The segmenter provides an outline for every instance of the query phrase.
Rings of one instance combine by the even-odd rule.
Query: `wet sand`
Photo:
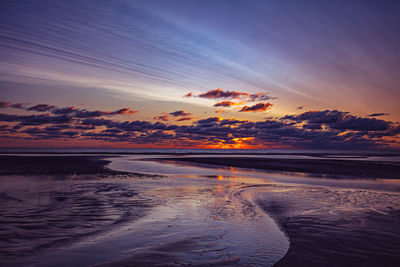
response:
[[[93,156],[60,156],[56,155],[54,156],[0,156],[0,175],[76,175],[99,174],[111,175],[120,174],[122,172],[117,172],[103,167],[110,162],[103,160],[99,157]]]
[[[40,262],[47,258],[48,251],[71,244],[77,244],[91,236],[98,236],[112,229],[121,229],[128,225],[133,225],[148,214],[153,214],[146,225],[148,244],[142,250],[96,261],[106,266],[174,266],[187,263],[193,266],[240,266],[244,263],[253,263],[248,266],[257,266],[254,249],[260,249],[266,252],[274,248],[254,241],[258,238],[262,242],[269,239],[260,234],[260,230],[265,233],[271,226],[262,231],[262,226],[269,220],[261,215],[259,210],[272,217],[287,235],[290,241],[289,251],[274,266],[397,266],[400,259],[400,194],[396,191],[338,188],[325,186],[285,184],[267,181],[263,184],[252,184],[216,180],[210,177],[196,180],[183,178],[145,179],[115,182],[115,178],[127,173],[106,169],[105,165],[109,162],[92,156],[22,157],[2,156],[2,179],[12,179],[15,174],[34,175],[41,174],[42,179],[48,179],[42,174],[56,175],[74,175],[64,177],[60,183],[41,184],[39,188],[23,182],[16,184],[15,189],[6,188],[0,195],[2,211],[0,241],[5,249],[1,249],[2,261],[6,265],[22,255],[41,254]],[[236,158],[218,158],[220,164],[241,165],[235,167],[262,168],[261,161]],[[376,164],[367,176],[378,173],[386,173],[391,179],[399,175],[395,164],[388,170],[380,170]],[[126,237],[126,244],[136,246],[135,235],[115,238],[116,249]],[[61,256],[76,255],[59,251],[46,266],[53,266]],[[168,216],[177,211],[181,219],[156,219],[164,213]],[[108,178],[94,183],[89,179],[98,179],[103,176]],[[226,249],[235,243],[243,245],[233,249]],[[296,166],[300,162],[292,162],[287,166]],[[357,169],[360,163],[350,162]],[[220,229],[224,229],[224,236],[219,235]],[[213,229],[211,235],[203,235]],[[207,163],[205,158],[199,163]],[[26,201],[27,196],[34,200]],[[68,165],[63,167],[65,159]],[[24,192],[20,196],[15,192]],[[215,162],[215,157],[208,160]]]
[[[91,177],[83,177],[77,176],[72,179],[65,177],[61,180],[46,176],[35,176],[35,181],[30,181],[32,177],[9,176],[9,180],[14,179],[19,181],[0,184],[0,266],[16,266],[23,265],[24,258],[44,253],[89,239],[97,235],[104,234],[116,228],[145,216],[150,209],[159,204],[153,199],[145,196],[130,186],[128,182],[120,181],[88,179]],[[1,183],[5,180],[1,178]]]
[[[287,187],[278,185],[272,189],[267,188],[257,196],[257,204],[274,218],[289,237],[290,243],[289,251],[275,266],[398,266],[400,259],[400,197],[399,193],[360,190],[352,189],[352,190],[306,186],[293,186]]]
[[[106,160],[101,156],[93,156],[83,155],[85,156],[67,155],[41,156],[12,156],[0,155],[0,176],[15,175],[27,176],[44,175],[52,175],[56,176],[69,175],[95,175],[99,178],[112,176],[117,177],[160,177],[157,175],[150,175],[141,173],[117,171],[107,168],[106,165],[110,163],[110,157],[107,156],[108,160]]]
[[[349,178],[349,176],[356,178],[375,178],[400,179],[400,163],[398,162],[355,161],[323,159],[281,159],[261,158],[235,157],[172,157],[167,159],[163,158],[159,158],[156,160],[162,160],[177,161],[204,164],[208,164],[231,167],[247,168],[265,170],[296,172],[329,175],[344,176],[345,178]]]

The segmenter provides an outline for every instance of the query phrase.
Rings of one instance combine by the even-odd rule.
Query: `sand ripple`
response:
[[[95,182],[66,182],[58,183],[49,183],[31,184],[0,193],[0,230],[0,256],[5,263],[9,259],[30,255],[70,243],[91,235],[97,234],[108,229],[114,225],[120,224],[137,218],[144,215],[146,210],[154,205],[154,201],[143,197],[125,184],[119,183]]]

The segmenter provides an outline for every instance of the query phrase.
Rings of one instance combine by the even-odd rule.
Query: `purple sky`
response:
[[[399,147],[400,52],[400,4],[395,1],[114,1],[5,1],[1,2],[0,31],[0,146],[66,146],[161,147],[182,146],[186,147],[331,148],[344,148]]]

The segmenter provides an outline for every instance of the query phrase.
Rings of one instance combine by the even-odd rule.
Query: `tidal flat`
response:
[[[6,266],[69,266],[73,265],[126,266],[174,266],[179,265],[208,266],[396,266],[400,258],[400,181],[394,177],[387,179],[376,177],[337,176],[250,168],[252,159],[259,165],[263,158],[249,156],[240,160],[247,163],[246,168],[238,168],[231,156],[221,156],[212,163],[224,161],[225,165],[210,164],[177,160],[175,155],[131,155],[127,156],[91,155],[1,155],[0,197],[1,205],[0,226],[0,263]],[[393,167],[398,163],[386,162],[377,164],[389,164]],[[360,166],[358,161],[355,168]]]

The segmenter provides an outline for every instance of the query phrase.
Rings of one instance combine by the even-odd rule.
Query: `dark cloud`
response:
[[[24,103],[13,103],[15,104],[11,104],[10,107],[17,109],[27,109],[25,108],[26,104]]]
[[[344,112],[335,110],[326,110],[324,111],[311,111],[307,112],[297,115],[289,115],[282,118],[284,120],[290,120],[298,122],[302,122],[304,121],[310,124],[318,124],[327,126],[332,129],[343,130],[366,131],[385,131],[390,127],[391,123],[386,121],[373,118],[364,118],[352,115],[348,112]]]
[[[0,108],[5,108],[10,106],[12,104],[10,102],[0,101]]]
[[[170,119],[168,114],[162,114],[162,115],[154,117],[152,118],[156,120],[169,121],[169,119]]]
[[[89,111],[85,109],[81,109],[79,110],[73,111],[73,116],[83,118],[99,117],[104,116],[124,115],[132,115],[136,113],[138,113],[138,111],[129,109],[130,108],[124,108],[114,111],[98,111],[100,110],[93,111]]]
[[[264,93],[257,93],[253,94],[250,94],[249,97],[249,101],[253,102],[256,101],[261,101],[272,100],[276,99],[276,97],[272,97]]]
[[[253,94],[244,92],[224,90],[220,88],[212,90],[200,94],[197,96],[201,98],[216,99],[240,99],[244,101],[250,102],[259,101],[264,101],[269,100],[276,99],[276,97],[272,97],[265,93],[259,92],[260,93],[255,93]],[[185,97],[191,97],[196,96],[191,92],[184,96]]]
[[[238,138],[243,138],[243,143],[254,144],[270,147],[311,148],[334,148],[338,149],[353,148],[361,149],[386,147],[396,143],[396,138],[400,133],[400,124],[373,118],[355,116],[349,113],[335,110],[315,111],[305,112],[298,115],[289,115],[279,119],[272,118],[261,121],[253,121],[213,117],[197,120],[195,118],[186,116],[180,117],[184,111],[178,111],[176,121],[192,121],[191,125],[170,125],[160,122],[153,122],[137,120],[133,121],[122,121],[101,117],[111,114],[126,114],[131,110],[121,109],[111,112],[83,110],[73,107],[60,108],[54,107],[46,113],[30,115],[23,115],[0,113],[0,138],[19,138],[27,140],[95,140],[114,143],[125,142],[129,144],[149,144],[171,146],[171,145],[191,147],[220,144],[235,144]],[[262,104],[269,107],[268,103],[259,103],[246,109],[262,110],[266,106],[256,106]]]
[[[349,114],[347,113],[349,112],[343,112],[335,110],[331,111],[332,110],[327,110],[323,111],[311,111],[307,112],[297,115],[288,115],[281,118],[295,121],[299,122],[303,121],[307,121],[311,123],[334,123],[338,121],[341,118]]]
[[[169,115],[171,115],[175,117],[185,116],[189,116],[192,114],[188,112],[183,111],[185,110],[180,110],[178,111],[177,111],[169,113]]]
[[[305,107],[302,106],[299,106],[295,109],[301,110]]]
[[[210,117],[210,118],[199,120],[196,122],[200,124],[207,123],[218,122],[216,121],[222,120],[218,117]]]
[[[375,113],[367,115],[369,117],[374,117],[383,116],[387,116],[391,114],[388,113]]]
[[[22,109],[26,109],[25,106],[27,105],[24,103],[13,103],[4,101],[0,101],[0,108],[6,108],[10,107],[8,108]]]
[[[305,129],[310,129],[317,130],[322,129],[322,125],[317,123],[315,124],[311,123],[307,123],[302,126]]]
[[[223,101],[219,102],[213,105],[216,107],[229,107],[235,104],[236,104],[236,102],[230,101]]]
[[[100,110],[90,111],[86,109],[79,109],[73,106],[60,108],[54,105],[46,104],[39,104],[31,106],[26,108],[24,103],[13,103],[2,101],[0,101],[0,108],[12,107],[18,109],[24,109],[28,111],[45,112],[49,112],[56,115],[69,115],[73,117],[86,118],[106,116],[125,115],[132,115],[138,113],[138,110],[133,110],[129,108],[123,108],[113,111],[102,111]]]
[[[183,117],[181,118],[175,120],[177,121],[189,121],[195,119],[194,117]]]
[[[220,89],[217,89],[211,90],[205,93],[199,94],[198,97],[205,98],[214,99],[223,98],[227,98],[238,99],[241,97],[245,96],[249,96],[249,94],[247,93],[235,91],[223,91],[225,90],[218,88]]]
[[[5,122],[9,122],[18,123],[12,128],[14,129],[18,129],[25,126],[32,125],[58,124],[66,123],[70,123],[72,122],[72,118],[71,117],[63,116],[51,116],[49,113],[37,115],[22,115],[6,114],[2,113],[1,115],[0,113],[0,121]]]
[[[27,110],[32,111],[44,112],[54,110],[55,108],[55,106],[53,105],[43,104],[40,104],[32,106],[28,108],[27,109]]]
[[[262,112],[267,110],[273,106],[273,104],[269,103],[259,103],[252,106],[245,106],[239,111],[242,112]]]
[[[61,114],[63,115],[67,115],[75,112],[79,112],[79,109],[75,108],[77,107],[72,106],[71,107],[59,108],[55,109],[52,113],[59,115]]]
[[[136,110],[132,110],[129,108],[124,108],[120,109],[110,113],[110,115],[132,115],[137,113],[140,112]]]

